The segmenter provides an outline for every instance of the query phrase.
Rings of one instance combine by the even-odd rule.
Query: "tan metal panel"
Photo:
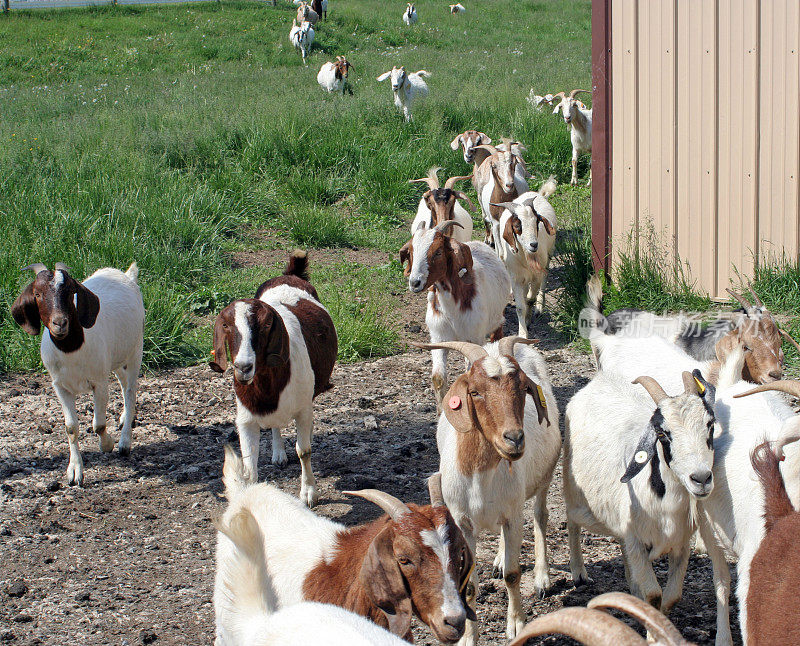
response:
[[[718,210],[717,262],[718,280],[715,292],[710,292],[712,296],[725,297],[725,290],[732,282],[739,283],[736,271],[745,276],[752,276],[756,243],[758,187],[758,104],[759,98],[758,75],[758,3],[751,0],[720,0],[719,15],[719,81]]]

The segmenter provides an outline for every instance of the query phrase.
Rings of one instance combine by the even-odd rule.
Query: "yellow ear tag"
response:
[[[547,409],[547,406],[546,402],[541,386],[537,384],[536,387],[538,395],[539,400],[542,407],[542,408]]]
[[[702,396],[705,394],[706,389],[704,385],[696,378],[698,377],[694,377],[694,379],[697,385],[699,395]]]

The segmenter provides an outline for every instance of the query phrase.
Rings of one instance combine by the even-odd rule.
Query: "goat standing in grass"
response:
[[[571,182],[573,186],[578,184],[577,164],[580,153],[587,152],[591,153],[592,147],[592,109],[586,107],[582,102],[574,97],[579,93],[590,93],[586,90],[573,89],[568,96],[563,91],[544,99],[552,103],[557,97],[561,99],[554,109],[553,114],[561,112],[565,123],[570,127],[570,135],[572,147],[572,173]],[[591,166],[587,185],[591,186]]]
[[[323,64],[317,76],[318,84],[326,91],[330,93],[342,91],[343,96],[346,91],[352,96],[353,92],[348,80],[349,70],[354,66],[343,56],[337,56],[336,64],[330,61]]]
[[[306,59],[309,54],[315,38],[315,32],[310,22],[304,21],[298,26],[297,21],[293,19],[293,25],[290,31],[289,40],[298,51],[300,51],[304,64],[307,64]]]
[[[432,75],[423,69],[413,73],[407,73],[403,66],[394,68],[375,79],[380,82],[390,78],[395,105],[402,110],[406,122],[413,120],[412,107],[417,100],[425,98],[428,94],[429,90],[424,78]]]

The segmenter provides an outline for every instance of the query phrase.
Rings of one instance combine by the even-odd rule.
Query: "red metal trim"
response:
[[[611,206],[611,178],[612,174],[611,161],[612,146],[611,131],[612,126],[611,107],[611,0],[592,0],[592,75],[593,91],[592,95],[593,117],[592,184],[592,254],[595,271],[609,271],[610,259]]]

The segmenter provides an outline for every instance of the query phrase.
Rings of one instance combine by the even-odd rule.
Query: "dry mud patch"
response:
[[[126,459],[100,453],[95,438],[87,431],[82,436],[86,483],[83,489],[64,486],[67,452],[61,411],[46,375],[13,375],[0,378],[0,644],[205,644],[213,642],[214,519],[225,509],[220,479],[224,444],[232,438],[234,405],[230,381],[200,365],[142,377],[132,455]],[[425,477],[436,469],[435,410],[428,386],[429,354],[418,352],[335,368],[335,389],[317,398],[312,462],[321,490],[318,513],[352,525],[378,516],[375,505],[341,496],[341,490],[376,487],[411,502],[426,502]],[[582,605],[599,592],[626,588],[618,546],[606,538],[586,536],[583,553],[595,586],[577,591],[571,584],[559,468],[549,493],[550,524],[548,534],[553,590],[542,602],[532,599],[533,533],[530,509],[526,509],[522,585],[528,617],[569,605]],[[700,644],[713,644],[715,608],[709,559],[692,557],[682,600],[672,616],[686,637]],[[497,536],[483,536],[478,546],[480,644],[504,644],[506,596],[502,580],[490,578]],[[572,393],[586,382],[593,372],[589,356],[561,346],[545,326],[538,331],[562,411]],[[289,466],[279,469],[270,464],[270,436],[262,434],[260,478],[294,494],[298,492],[299,462],[291,449]],[[91,402],[89,396],[79,399],[82,428],[91,427]],[[116,383],[109,406],[109,428],[122,408]],[[417,644],[436,644],[426,627],[414,625]],[[569,644],[565,638],[550,637],[538,643]],[[366,416],[377,418],[377,431],[365,427]],[[295,434],[290,428],[283,436],[291,446]],[[603,420],[598,420],[598,441],[602,441]],[[665,577],[665,564],[659,564],[659,578]],[[451,361],[451,375],[461,365]]]

